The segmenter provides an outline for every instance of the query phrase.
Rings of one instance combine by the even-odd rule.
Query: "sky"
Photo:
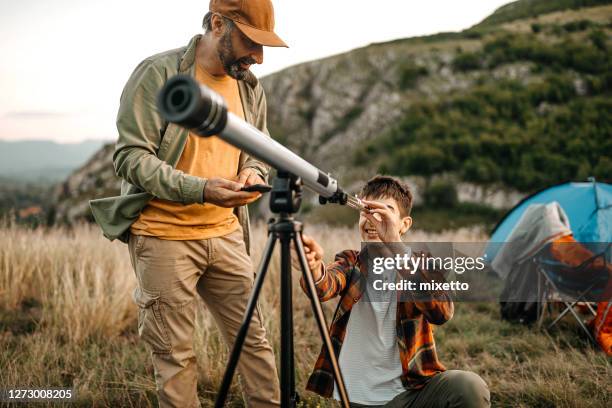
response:
[[[201,24],[203,15],[208,11],[208,1],[182,0],[172,2],[159,0],[110,0],[95,2],[84,0],[21,0],[0,2],[0,90],[0,140],[42,139],[63,142],[76,142],[89,139],[116,139],[115,118],[123,86],[138,63],[152,54],[186,45],[192,36],[202,32]],[[449,31],[460,31],[479,22],[509,0],[379,0],[375,2],[362,0],[274,0],[276,31],[291,48],[264,48],[264,64],[251,68],[256,75],[262,76],[299,63],[340,53],[372,43]]]

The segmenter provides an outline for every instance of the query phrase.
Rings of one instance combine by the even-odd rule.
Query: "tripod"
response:
[[[223,379],[215,404],[215,408],[223,408],[258,299],[266,275],[276,242],[280,240],[281,246],[281,361],[280,373],[281,408],[295,408],[300,399],[295,390],[293,332],[291,256],[290,249],[291,242],[294,243],[299,260],[302,276],[306,284],[311,304],[321,337],[330,357],[336,383],[343,406],[349,408],[348,399],[344,383],[328,332],[324,314],[317,294],[312,274],[309,268],[302,240],[303,225],[292,217],[299,209],[301,202],[302,183],[300,179],[288,173],[279,171],[273,185],[270,198],[270,209],[279,218],[271,218],[268,224],[268,238],[258,270],[254,286],[247,304],[246,311],[231,352]]]

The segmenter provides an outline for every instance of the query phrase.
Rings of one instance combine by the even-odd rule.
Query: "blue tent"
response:
[[[524,199],[506,214],[493,230],[486,252],[488,261],[492,262],[500,246],[494,243],[502,243],[506,241],[512,230],[528,206],[532,204],[558,202],[567,214],[574,237],[577,241],[585,243],[592,242],[604,243],[612,241],[612,185],[592,180],[588,182],[567,182],[544,189],[529,196]]]

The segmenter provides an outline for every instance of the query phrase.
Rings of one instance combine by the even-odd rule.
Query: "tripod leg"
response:
[[[290,245],[295,232],[287,230],[279,233],[281,244],[281,346],[281,368],[280,372],[281,400],[281,407],[286,408],[292,408],[296,406],[298,397],[295,391],[293,332],[292,295],[292,274]]]
[[[312,307],[322,340],[330,358],[333,369],[334,376],[341,400],[342,404],[344,408],[349,408],[349,401],[344,382],[335,354],[320,301],[317,295],[316,289],[312,275],[312,273],[309,268],[301,237],[301,233],[296,233],[294,240],[301,268],[302,275],[308,289]]]
[[[223,408],[228,393],[231,385],[235,370],[237,366],[242,348],[247,335],[252,316],[257,304],[258,299],[273,252],[276,242],[275,234],[270,233],[264,250],[262,259],[259,265],[256,279],[249,299],[246,308],[245,314],[239,330],[237,334],[226,368],[222,383],[216,398],[215,405],[216,408]]]

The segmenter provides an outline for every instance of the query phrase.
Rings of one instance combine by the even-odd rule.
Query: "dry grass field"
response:
[[[95,226],[83,225],[74,229],[30,230],[6,224],[0,227],[0,387],[74,387],[78,398],[65,406],[126,407],[143,407],[156,406],[153,372],[145,346],[139,342],[136,330],[136,308],[130,300],[135,281],[125,245],[106,241]],[[497,304],[463,304],[457,305],[454,319],[437,330],[436,337],[442,361],[449,367],[472,370],[481,375],[490,386],[494,407],[607,407],[612,405],[612,361],[589,345],[569,322],[550,334],[500,321]],[[213,322],[202,305],[197,322],[195,345],[199,363],[199,394],[203,407],[211,406],[224,369],[227,351]],[[308,301],[295,284],[295,331],[298,387],[305,406],[336,406],[302,390],[320,346],[320,342]],[[261,303],[270,339],[278,351],[279,267],[276,261],[266,283]],[[359,245],[357,233],[353,230],[309,225],[307,232],[321,242],[330,260],[338,250]],[[471,241],[487,239],[478,229],[432,235],[415,232],[409,237],[414,240]],[[258,261],[265,239],[265,225],[255,225],[254,262]],[[239,387],[234,385],[231,406],[243,406]],[[325,307],[328,312],[335,306],[333,301]]]

